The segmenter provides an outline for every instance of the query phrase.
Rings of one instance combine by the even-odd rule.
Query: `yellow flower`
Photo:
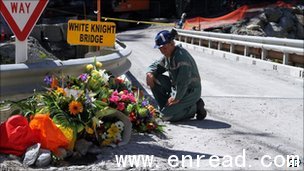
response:
[[[61,94],[64,96],[66,96],[66,93],[63,88],[57,87],[56,93]]]
[[[103,64],[101,62],[97,61],[96,63],[96,67],[99,68],[101,68]]]
[[[110,145],[112,143],[112,139],[106,139],[102,141],[102,145],[105,146]]]
[[[148,105],[147,107],[150,112],[152,112],[154,109],[155,108],[151,105]]]
[[[114,124],[111,124],[111,127],[107,130],[108,134],[108,137],[112,138],[116,137],[116,134],[120,132],[118,127]]]
[[[91,73],[93,77],[100,77],[100,73],[96,70],[92,70]]]
[[[73,150],[74,148],[75,143],[76,139],[76,134],[74,134],[74,130],[73,129],[69,127],[65,127],[61,125],[56,124],[56,125],[61,131],[67,139],[68,141],[68,145],[69,143],[68,148],[69,150]]]
[[[69,108],[70,114],[75,115],[79,114],[79,113],[83,112],[83,106],[80,102],[76,101],[73,101],[69,103]]]
[[[87,66],[86,64],[86,69],[87,71],[91,71],[94,67],[92,64],[88,64]]]
[[[94,132],[95,131],[91,128],[87,126],[86,125],[85,129],[88,134],[93,134]]]

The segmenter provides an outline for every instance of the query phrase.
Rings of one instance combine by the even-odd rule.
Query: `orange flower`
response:
[[[83,112],[83,106],[80,102],[76,101],[73,101],[69,103],[69,108],[70,114],[75,115],[79,114],[79,113]]]
[[[52,79],[51,88],[53,89],[58,87],[58,80],[53,76],[52,75]]]
[[[65,96],[66,94],[66,93],[63,88],[57,87],[56,93],[61,94]]]

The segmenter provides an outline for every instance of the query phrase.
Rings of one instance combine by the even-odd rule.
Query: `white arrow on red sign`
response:
[[[40,16],[46,6],[48,2],[48,0],[29,0],[25,1],[21,0],[0,0],[0,9],[1,13],[13,32],[19,41],[24,41],[28,37],[30,33]]]

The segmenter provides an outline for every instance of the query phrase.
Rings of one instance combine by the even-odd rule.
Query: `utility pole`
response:
[[[101,8],[100,5],[101,7],[101,2],[100,1],[102,0],[97,0],[97,21],[100,21],[101,17]]]
[[[100,22],[101,18],[101,0],[97,0],[97,21]],[[98,50],[99,52],[100,48],[99,45],[98,47],[97,45],[96,50]]]

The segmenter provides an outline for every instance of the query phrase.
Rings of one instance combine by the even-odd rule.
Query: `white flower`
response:
[[[93,123],[96,124],[97,127],[101,127],[100,126],[103,122],[94,116],[92,119]]]
[[[107,70],[99,70],[99,73],[101,77],[103,82],[108,83],[108,81],[110,77],[107,73],[104,72]]]
[[[122,141],[122,138],[120,133],[118,133],[117,135],[116,133],[115,140]]]
[[[75,99],[78,98],[81,93],[81,92],[82,91],[73,89],[65,88],[64,91],[66,92],[66,96],[68,97],[73,96]]]
[[[122,131],[124,127],[124,123],[121,121],[117,121],[115,124],[120,131]]]
[[[97,99],[95,98],[94,98],[97,94],[91,91],[87,92],[89,93],[86,93],[87,96],[85,97],[90,98],[91,102],[93,102]]]
[[[96,100],[96,98],[92,97],[91,98],[91,102],[97,101]]]
[[[162,120],[160,118],[156,118],[155,121],[157,125],[161,125],[164,124]]]
[[[106,139],[107,137],[107,133],[104,132],[101,137],[102,139]]]

